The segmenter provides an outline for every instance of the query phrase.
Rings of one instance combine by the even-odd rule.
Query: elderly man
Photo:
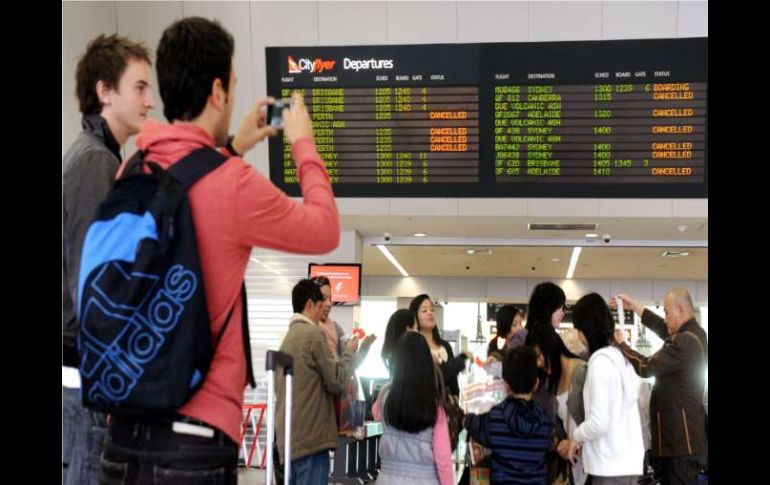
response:
[[[623,340],[623,335],[617,331],[615,335],[615,340],[638,374],[643,377],[655,377],[650,404],[650,417],[653,456],[660,459],[663,466],[663,485],[696,484],[699,470],[707,458],[707,443],[705,431],[704,388],[704,369],[708,361],[708,344],[705,332],[695,319],[692,301],[689,292],[683,288],[674,288],[667,292],[664,301],[665,319],[659,317],[626,294],[618,294],[624,303],[624,307],[633,309],[642,319],[642,323],[664,339],[664,346],[652,356],[646,357],[631,349]]]

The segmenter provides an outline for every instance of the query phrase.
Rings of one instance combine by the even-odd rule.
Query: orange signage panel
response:
[[[350,304],[360,302],[361,282],[361,264],[317,264],[311,263],[309,266],[309,277],[324,276],[328,277],[331,283],[332,297],[333,302],[339,304]]]

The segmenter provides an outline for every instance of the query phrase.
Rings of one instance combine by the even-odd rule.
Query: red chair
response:
[[[244,404],[243,409],[246,413],[242,423],[240,437],[240,443],[246,463],[246,468],[250,467],[253,457],[255,449],[259,447],[258,440],[267,406],[265,403],[257,403],[253,404]],[[250,447],[245,446],[244,439],[250,422],[253,429],[253,438]],[[266,457],[266,450],[262,450],[262,454],[259,468],[264,468]],[[259,418],[251,412],[255,410],[259,410]]]

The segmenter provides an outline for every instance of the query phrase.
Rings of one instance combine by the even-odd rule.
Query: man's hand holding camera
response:
[[[269,124],[267,118],[267,107],[276,103],[275,97],[267,97],[259,98],[246,116],[232,142],[232,147],[238,154],[242,156],[265,138],[278,135],[279,127]],[[284,133],[291,145],[303,137],[313,139],[313,131],[311,119],[306,107],[302,95],[296,91],[292,93],[290,106],[282,108],[283,127]]]

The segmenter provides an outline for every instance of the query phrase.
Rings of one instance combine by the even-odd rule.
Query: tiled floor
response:
[[[239,485],[265,485],[265,471],[261,469],[257,469],[253,468],[247,469],[243,467],[239,468],[238,481]]]
[[[240,469],[239,467],[238,482],[239,485],[265,485],[265,470],[252,468],[248,470],[242,467]],[[334,482],[328,482],[331,484]]]
[[[243,467],[239,467],[238,484],[241,485],[265,485],[265,472],[263,469],[259,469],[253,468],[247,469]],[[460,474],[457,471],[455,474],[455,478],[458,479]],[[331,484],[334,482],[328,482]]]

